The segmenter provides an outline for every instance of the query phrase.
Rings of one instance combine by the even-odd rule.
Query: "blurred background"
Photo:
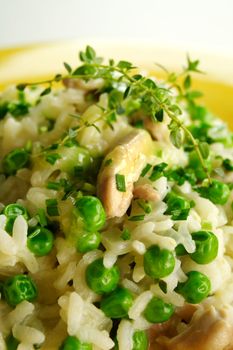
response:
[[[18,46],[23,44],[81,38],[127,38],[133,41],[141,39],[165,46],[183,46],[187,51],[191,48],[206,49],[222,52],[233,52],[233,0],[227,0],[122,0],[0,0],[0,47]]]

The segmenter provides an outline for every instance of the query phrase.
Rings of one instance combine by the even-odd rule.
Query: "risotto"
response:
[[[198,102],[201,92],[192,89],[192,74],[199,74],[199,61],[188,58],[185,68],[178,74],[167,72],[163,81],[142,73],[127,61],[104,63],[88,45],[86,50],[80,53],[80,65],[74,69],[64,62],[66,74],[58,74],[49,80],[32,84],[24,83],[7,88],[0,96],[0,346],[2,350],[58,349],[63,350],[233,350],[233,136],[225,124]]]

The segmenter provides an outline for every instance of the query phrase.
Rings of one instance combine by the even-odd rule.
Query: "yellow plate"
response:
[[[51,77],[55,74],[64,71],[63,64],[64,60],[74,66],[78,65],[78,52],[83,49],[87,44],[91,44],[96,50],[99,55],[108,58],[125,59],[133,62],[137,65],[161,74],[156,67],[155,63],[160,63],[172,70],[179,70],[185,62],[186,54],[184,50],[175,48],[157,47],[153,44],[138,42],[119,42],[115,40],[112,42],[104,40],[80,40],[76,41],[36,45],[0,50],[0,90],[8,85],[21,82],[26,82]],[[192,51],[190,57],[201,59],[201,68],[207,73],[202,76],[196,76],[194,83],[195,87],[203,91],[204,95],[203,101],[213,112],[223,118],[233,129],[233,57],[228,55],[222,56],[212,52],[198,52]]]

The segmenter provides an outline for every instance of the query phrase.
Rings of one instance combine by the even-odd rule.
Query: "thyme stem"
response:
[[[206,166],[200,149],[199,144],[190,131],[171,109],[173,107],[180,110],[178,105],[172,105],[174,99],[169,95],[171,87],[165,88],[157,85],[149,78],[138,75],[135,76],[131,75],[131,70],[135,68],[130,62],[125,61],[121,61],[116,65],[112,59],[109,65],[101,64],[101,59],[97,58],[95,52],[91,47],[87,47],[85,52],[80,52],[80,60],[85,63],[74,70],[66,63],[64,64],[68,74],[58,74],[53,78],[33,83],[20,84],[17,88],[23,89],[27,86],[49,84],[49,88],[45,89],[41,94],[41,97],[50,92],[52,84],[67,79],[83,79],[86,81],[101,78],[113,85],[123,82],[133,98],[138,96],[141,100],[145,99],[145,102],[142,102],[142,106],[148,111],[148,97],[149,99],[149,114],[152,118],[158,112],[162,111],[159,115],[157,120],[162,121],[163,117],[163,111],[165,111],[168,116],[175,125],[175,132],[179,132],[181,128],[190,140],[204,170],[209,182],[211,182],[210,175]],[[84,127],[94,126],[98,130],[95,123],[104,118],[108,122],[106,117],[112,113],[116,113],[117,108],[111,106],[99,117],[92,123],[85,122],[77,128],[76,133],[80,132]],[[182,76],[191,72],[200,72],[198,68],[199,60],[191,61],[187,56],[187,66],[178,76]],[[174,80],[173,87],[176,87],[180,93],[182,89]],[[191,78],[188,75],[186,86],[190,87]],[[66,136],[61,142],[65,142],[68,136]],[[162,93],[168,94],[163,99]],[[172,143],[174,143],[177,147],[178,141]],[[178,97],[183,96],[183,94],[179,94]],[[111,122],[108,124],[112,127]]]
[[[194,148],[200,161],[204,171],[205,171],[209,183],[211,183],[211,179],[208,170],[205,165],[204,160],[201,154],[198,143],[188,128],[173,114],[164,106],[163,107],[163,108],[169,117],[184,131],[191,141]]]

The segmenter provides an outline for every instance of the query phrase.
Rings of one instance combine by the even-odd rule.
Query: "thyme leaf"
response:
[[[167,82],[170,86],[159,85],[152,79],[139,74],[132,74],[132,70],[135,69],[134,65],[130,62],[122,60],[118,62],[110,59],[108,64],[103,64],[103,59],[97,56],[95,50],[88,45],[85,50],[80,52],[79,56],[82,63],[81,65],[73,69],[68,63],[64,63],[66,74],[58,74],[53,78],[35,83],[24,83],[17,86],[18,90],[23,91],[26,86],[35,85],[47,85],[41,96],[45,95],[50,92],[53,85],[59,81],[66,79],[80,79],[87,81],[101,78],[104,82],[105,88],[108,93],[108,106],[99,119],[91,123],[80,120],[80,124],[76,130],[76,134],[85,127],[94,127],[100,132],[99,128],[96,124],[97,121],[104,120],[109,127],[113,129],[113,125],[119,115],[129,112],[128,117],[132,112],[143,111],[144,115],[149,116],[153,122],[163,122],[164,113],[169,117],[171,121],[169,125],[171,142],[177,147],[181,147],[184,142],[184,135],[189,139],[199,159],[208,180],[210,182],[210,176],[207,168],[205,164],[205,160],[207,152],[207,147],[200,144],[194,137],[191,132],[181,119],[180,116],[182,112],[178,104],[179,100],[185,100],[189,106],[195,105],[195,99],[201,96],[200,92],[191,89],[191,73],[203,73],[199,68],[199,60],[192,60],[187,55],[187,62],[180,74],[169,72],[163,67],[167,74]],[[173,87],[177,90],[178,96],[170,92]],[[184,83],[179,83],[180,78]],[[127,108],[130,104],[133,108]]]

